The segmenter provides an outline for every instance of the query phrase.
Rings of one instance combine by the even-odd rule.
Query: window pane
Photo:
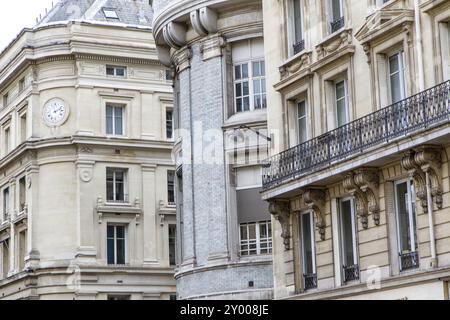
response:
[[[116,227],[116,235],[117,239],[125,239],[125,228],[123,227],[118,227],[120,226]]]
[[[345,81],[342,81],[336,84],[336,98],[337,100],[341,99],[345,97]]]
[[[301,0],[294,0],[294,19],[295,39],[295,43],[299,43],[303,38],[302,24],[301,15]]]
[[[123,68],[117,68],[116,70],[116,74],[117,76],[121,76],[121,77],[125,76],[125,69]]]
[[[406,182],[397,185],[397,204],[398,224],[398,228],[400,243],[400,247],[401,253],[405,253],[413,251],[411,239],[410,234],[409,207],[408,186]]]
[[[304,274],[311,274],[315,273],[313,262],[313,244],[311,240],[313,230],[311,224],[311,213],[301,215],[302,222],[301,220],[302,226],[302,243],[303,247],[304,269]]]
[[[399,55],[397,54],[395,55],[390,57],[389,60],[390,72],[391,74],[395,73],[399,71]]]
[[[117,242],[117,264],[124,264],[126,263],[125,258],[125,239],[118,239]]]
[[[106,74],[110,76],[114,76],[114,68],[110,67],[107,67],[106,70]]]
[[[242,67],[242,78],[244,79],[248,78],[249,75],[248,70],[248,64],[243,64]]]
[[[400,73],[395,73],[390,76],[391,87],[392,103],[395,103],[401,101],[403,98],[401,85],[400,80],[401,82]]]
[[[353,234],[352,215],[352,204],[351,200],[341,201],[341,213],[342,235],[341,235],[343,243],[343,262],[345,266],[350,266],[355,264],[354,257],[354,246],[353,248],[354,242]]]
[[[247,240],[248,238],[247,230],[247,226],[246,225],[242,225],[244,226],[241,226],[241,240]]]
[[[242,85],[241,83],[237,83],[236,86],[236,97],[241,97],[242,95]]]
[[[115,134],[118,135],[122,135],[123,133],[123,108],[119,107],[116,107],[115,110]]]
[[[242,78],[241,71],[241,67],[242,66],[239,65],[235,66],[235,79],[238,80]]]
[[[236,104],[237,112],[242,112],[243,110],[242,102],[242,98],[238,98],[236,101]]]
[[[108,239],[107,242],[107,252],[108,258],[107,256],[108,262],[108,264],[115,264],[114,257],[114,253],[115,249],[114,244],[114,239]]]
[[[243,89],[243,96],[248,96],[249,94],[249,84],[248,82],[244,82],[242,83]]]
[[[348,122],[347,119],[347,108],[345,99],[343,99],[337,101],[337,123],[339,127],[344,125]]]
[[[250,101],[248,97],[247,97],[243,99],[243,107],[244,111],[249,111],[250,109]]]
[[[253,62],[253,76],[256,77],[257,77],[261,76],[261,72],[260,63],[258,62]]]
[[[250,225],[248,226],[249,234],[249,239],[252,240],[256,239],[256,225],[252,224],[254,225]]]
[[[106,114],[107,130],[107,134],[113,134],[113,108],[109,106],[107,106],[106,109]]]
[[[261,93],[260,80],[254,80],[253,83],[254,88],[253,89],[255,94],[257,94]]]
[[[331,0],[332,3],[332,7],[333,21],[335,21],[341,17],[341,11],[340,4],[341,0]]]

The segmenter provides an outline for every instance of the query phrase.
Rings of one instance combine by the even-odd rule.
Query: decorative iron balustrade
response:
[[[345,283],[353,281],[359,280],[360,275],[359,274],[359,265],[355,264],[356,265],[347,266],[343,266],[343,270],[344,280]]]
[[[345,18],[343,17],[340,18],[330,23],[331,33],[333,33],[343,28],[345,24]]]
[[[296,179],[313,171],[321,169],[346,158],[364,152],[370,148],[413,133],[418,133],[449,122],[450,118],[450,80],[427,90],[365,116],[327,133],[285,151],[266,160],[263,164],[263,189],[267,190],[292,179]]]
[[[399,253],[401,266],[401,271],[409,270],[418,268],[419,266],[419,258],[418,253],[416,250],[415,252],[405,253]]]
[[[305,40],[302,40],[297,43],[293,45],[294,51],[294,55],[299,53],[303,51],[305,48]]]
[[[309,290],[317,288],[317,274],[304,274],[304,286],[305,290]]]

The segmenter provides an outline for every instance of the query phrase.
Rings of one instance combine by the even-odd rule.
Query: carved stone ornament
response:
[[[219,36],[215,36],[206,39],[202,42],[200,50],[203,55],[203,61],[217,57],[223,56],[222,55],[222,50],[226,45],[226,43],[223,37]]]
[[[352,34],[352,30],[349,29],[347,30],[344,29],[339,33],[335,36],[321,44],[316,47],[316,50],[319,60],[324,58],[342,48],[352,44],[353,39]]]
[[[290,250],[290,206],[288,201],[271,201],[269,207],[269,212],[279,221],[282,228],[282,233],[281,235],[284,241],[283,242],[286,250]]]
[[[312,57],[312,52],[307,52],[300,55],[300,56],[286,64],[280,67],[279,72],[280,70],[281,78],[284,79],[296,73],[306,69],[311,65]]]
[[[190,61],[192,57],[192,53],[190,48],[186,47],[185,47],[181,49],[177,51],[176,51],[172,58],[173,62],[176,67],[177,74],[178,73],[180,73],[189,68],[190,68]]]
[[[359,186],[355,183],[354,178],[354,173],[348,173],[345,178],[343,182],[344,189],[355,198],[356,208],[357,215],[360,217],[361,222],[364,229],[368,229],[368,203],[366,194],[360,190]]]
[[[415,161],[415,152],[411,150],[411,151],[406,152],[401,162],[402,167],[406,170],[411,178],[413,178],[415,190],[416,197],[420,202],[424,213],[428,213],[428,207],[426,189],[426,180],[424,172],[420,168]]]
[[[427,183],[426,178],[426,173],[428,173],[433,201],[438,209],[442,209],[443,202],[442,175],[442,160],[441,158],[442,148],[434,146],[424,146],[415,150],[409,151],[402,160],[402,165],[410,174],[413,177],[416,191],[417,198],[421,200],[421,203],[425,213],[428,213],[426,186]]]
[[[325,213],[326,193],[324,189],[307,189],[303,195],[303,200],[310,210],[314,212],[316,219],[316,227],[317,227],[322,241],[326,240],[326,222]]]
[[[380,220],[379,195],[379,170],[374,168],[365,168],[363,169],[356,170],[353,179],[355,183],[366,196],[367,206],[368,211],[369,215],[372,215],[375,225],[380,225]]]

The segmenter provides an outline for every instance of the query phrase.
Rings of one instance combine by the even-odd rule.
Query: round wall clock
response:
[[[69,113],[69,108],[67,104],[63,100],[58,98],[50,99],[44,106],[43,111],[43,119],[47,126],[54,127],[60,126],[67,120]]]

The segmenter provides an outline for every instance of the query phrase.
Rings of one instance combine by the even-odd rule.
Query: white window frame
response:
[[[269,233],[271,226],[271,221],[258,221],[260,222],[244,223],[239,225],[239,229],[240,257],[248,257],[264,255],[269,255],[273,253],[273,235],[265,240],[268,244],[267,248],[261,248],[261,243],[260,226],[264,225]],[[242,235],[241,228],[245,226],[247,229],[247,238],[249,238],[249,227],[254,225],[255,227],[256,235],[256,239],[242,239]],[[255,244],[256,246],[256,254],[249,253],[255,249],[250,249],[250,245],[252,245]],[[261,253],[261,249],[267,250],[267,253]],[[248,249],[243,250],[242,247],[244,246],[248,246]],[[242,254],[246,252],[248,254]]]
[[[128,226],[123,224],[108,223],[106,227],[107,228],[106,233],[106,259],[107,265],[114,266],[123,265],[117,263],[117,240],[118,242],[117,233],[117,228],[119,227],[124,228],[124,250],[125,248],[124,257],[124,265],[127,265],[129,260],[128,255]],[[114,243],[114,264],[110,264],[108,260],[108,239],[109,241],[108,232],[108,227],[114,227],[114,239],[113,237]]]
[[[106,170],[106,184],[108,184],[108,170],[112,170],[113,172],[113,195],[114,199],[108,199],[108,185],[106,188],[106,203],[110,203],[119,204],[121,203],[125,204],[129,203],[129,199],[130,199],[128,192],[128,177],[129,171],[127,168],[107,167]],[[123,187],[123,195],[124,199],[122,203],[122,201],[116,199],[117,194],[116,189],[116,174],[118,171],[122,171],[124,176]],[[127,198],[128,195],[128,200]]]
[[[308,215],[310,215],[310,222],[309,220],[311,230],[312,260],[313,270],[313,274],[317,274],[316,250],[315,241],[315,227],[314,214],[312,211],[308,211],[300,214],[300,222],[301,242],[301,246],[302,262],[303,273],[305,273],[306,267],[305,246],[304,244],[303,229],[303,216]]]
[[[165,111],[165,135],[167,140],[173,140],[174,138],[174,124],[175,126],[174,117],[174,112],[173,108],[166,108]],[[169,122],[171,125],[171,131],[172,129],[171,137],[168,136],[168,128]],[[173,118],[169,121],[167,116],[170,111],[172,117]]]
[[[399,74],[400,87],[401,93],[401,98],[399,101],[406,99],[406,94],[406,88],[407,90],[405,72],[406,74],[405,58],[404,51],[400,50],[395,53],[388,55],[387,59],[388,73],[388,77],[389,93],[391,104],[395,103],[393,99],[392,90],[392,78],[395,74]],[[399,70],[395,72],[392,72],[391,67],[391,58],[397,57],[399,68]]]
[[[345,250],[343,238],[344,230],[343,231],[342,203],[347,201],[351,201],[351,217],[352,227],[353,249],[353,265],[359,265],[359,261],[357,231],[357,219],[355,209],[355,199],[352,197],[345,198],[339,199],[339,226],[340,242],[341,258],[341,262],[344,262],[344,258]]]
[[[235,113],[251,112],[257,110],[263,110],[267,109],[267,86],[266,69],[263,76],[254,76],[253,72],[254,68],[253,63],[259,63],[265,66],[265,60],[260,58],[258,59],[252,59],[248,61],[235,63],[233,66],[233,82]],[[247,64],[248,68],[248,77],[246,78],[236,79],[236,67],[240,67],[241,73],[242,75],[242,66]],[[249,110],[244,110],[238,111],[237,100],[239,98],[243,100],[248,97],[249,99]],[[243,84],[248,81],[249,91],[249,95],[243,95],[238,97],[237,94],[236,85],[241,83],[241,89],[243,94]],[[261,87],[261,92],[256,94],[255,90],[254,81],[258,81],[260,83],[265,82],[266,86],[265,91]],[[257,108],[255,106],[256,96],[260,96],[265,102],[265,107]],[[242,102],[242,108],[244,108],[244,104]]]
[[[296,117],[297,137],[297,144],[300,144],[305,142],[309,140],[308,119],[309,119],[308,108],[308,104],[306,99],[301,99],[303,100],[298,100],[296,103]],[[306,131],[305,141],[302,141],[300,136],[301,134],[300,121],[304,119],[305,121],[305,133]],[[305,114],[304,116],[300,116],[300,104],[301,104],[304,103],[305,110]]]
[[[408,198],[408,219],[409,219],[408,223],[409,235],[411,239],[411,247],[409,252],[415,252],[417,243],[416,244],[416,239],[415,232],[418,230],[414,230],[414,225],[412,225],[414,220],[414,215],[416,211],[412,206],[415,206],[414,197],[415,195],[414,184],[413,180],[409,178],[394,182],[395,202],[396,221],[397,227],[397,240],[399,253],[402,253],[401,243],[400,224],[398,206],[398,195],[397,186],[405,183],[407,184]]]
[[[329,34],[332,34],[337,32],[342,29],[337,30],[333,32],[332,28],[331,27],[331,23],[335,22],[338,19],[344,17],[345,20],[344,0],[339,0],[339,5],[340,17],[336,18],[333,13],[333,5],[332,1],[334,0],[329,0],[327,1],[328,7],[328,18],[327,29]]]
[[[125,119],[126,113],[125,114],[126,109],[126,105],[119,104],[113,103],[106,103],[105,108],[106,131],[107,136],[114,137],[125,137],[126,135],[126,123]],[[116,109],[121,109],[122,118],[122,133],[120,134],[119,135],[116,131]],[[108,133],[108,119],[107,110],[108,108],[112,108],[112,133]]]
[[[122,78],[126,78],[127,74],[127,67],[123,66],[106,65],[106,69],[105,69],[107,77]],[[114,70],[114,74],[112,75],[108,75],[107,71],[110,67],[111,68]],[[116,72],[120,69],[124,69],[123,70],[124,75],[118,75],[118,72]]]
[[[344,79],[340,80],[334,81],[334,105],[336,117],[335,123],[337,129],[341,126],[348,124],[350,121],[349,99],[348,83],[348,79]],[[339,124],[339,120],[338,103],[342,100],[344,100],[345,104],[345,114],[346,118],[344,123],[343,124]],[[343,83],[344,83],[344,89],[345,93],[344,97],[338,98],[337,95],[337,85]]]
[[[305,27],[304,10],[303,11],[304,5],[304,0],[289,0],[288,10],[289,10],[287,14],[289,23],[289,44],[290,42],[289,51],[289,56],[293,56],[295,52],[294,51],[294,46],[301,41],[305,41],[306,36],[305,31]],[[298,35],[296,31],[296,27],[295,10],[295,1],[299,1],[300,13],[300,39],[298,42],[297,39]]]

